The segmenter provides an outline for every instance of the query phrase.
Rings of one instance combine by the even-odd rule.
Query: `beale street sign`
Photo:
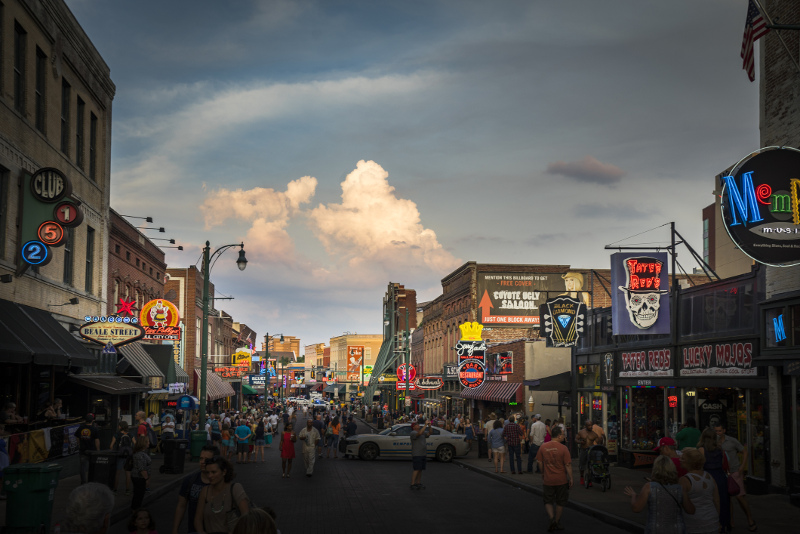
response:
[[[143,329],[139,324],[110,322],[92,322],[84,324],[80,327],[79,333],[83,338],[95,343],[106,346],[110,343],[112,346],[116,347],[141,339],[145,334]]]

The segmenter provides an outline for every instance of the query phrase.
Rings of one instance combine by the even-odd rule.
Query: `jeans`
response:
[[[90,456],[88,454],[80,453],[79,456],[80,472],[80,476],[81,484],[84,484],[88,482],[88,476],[90,460]]]
[[[521,451],[521,445],[508,445],[509,461],[509,466],[512,472],[522,472]],[[515,471],[514,464],[514,460],[516,455],[517,463],[517,468]]]
[[[527,469],[528,472],[533,472],[533,463],[539,450],[540,446],[532,443],[531,442],[530,446],[528,458]]]

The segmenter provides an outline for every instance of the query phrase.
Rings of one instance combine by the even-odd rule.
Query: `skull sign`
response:
[[[624,264],[627,274],[627,286],[618,286],[625,295],[626,305],[631,322],[640,329],[645,330],[653,326],[657,320],[660,306],[660,296],[668,292],[660,289],[661,285],[661,275],[663,262],[651,257],[636,257],[627,259]]]

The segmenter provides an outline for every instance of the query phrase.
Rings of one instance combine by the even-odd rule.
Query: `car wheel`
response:
[[[443,462],[447,463],[452,461],[455,455],[455,451],[453,447],[449,445],[442,445],[437,449],[436,453],[436,457],[437,461]]]
[[[359,452],[359,458],[362,460],[374,460],[379,454],[379,450],[377,445],[373,443],[365,443],[360,447]]]

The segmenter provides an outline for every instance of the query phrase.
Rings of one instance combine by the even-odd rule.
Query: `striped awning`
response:
[[[460,393],[461,397],[467,399],[485,400],[491,402],[504,403],[506,404],[513,401],[522,402],[521,393],[522,383],[493,381],[485,381],[482,385],[476,388],[465,388]]]
[[[329,386],[325,387],[323,391],[329,393],[334,393],[338,386],[334,385],[327,385]],[[339,393],[343,394],[345,390],[346,385],[338,385]]]
[[[169,395],[169,391],[164,389],[160,389],[158,390],[153,390],[149,391],[147,396],[147,400],[167,400]]]
[[[178,382],[186,384],[189,382],[189,375],[178,363],[173,360],[172,364],[173,364],[175,370],[177,381]]]
[[[128,367],[132,367],[139,376],[146,379],[153,377],[161,377],[162,381],[166,378],[151,357],[141,346],[139,342],[134,342],[118,347],[118,351],[124,356],[120,360],[117,367],[117,372],[127,376],[129,373]]]
[[[209,401],[217,400],[223,398],[234,396],[235,392],[230,384],[226,382],[216,374],[210,371],[206,372],[206,394]],[[200,381],[199,370],[195,370],[195,374],[197,379],[198,391],[199,393],[200,385]]]

